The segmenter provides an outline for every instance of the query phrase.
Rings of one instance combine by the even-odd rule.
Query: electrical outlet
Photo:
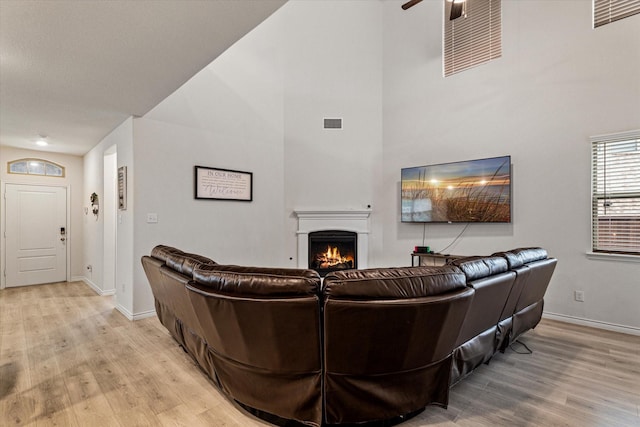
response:
[[[584,291],[580,291],[576,290],[575,292],[574,290],[574,297],[575,301],[580,302],[584,302]]]

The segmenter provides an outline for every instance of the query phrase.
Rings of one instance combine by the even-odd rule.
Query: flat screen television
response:
[[[401,221],[423,223],[431,222],[450,223],[463,222],[511,223],[511,156],[498,157],[408,168],[403,168],[401,172]]]

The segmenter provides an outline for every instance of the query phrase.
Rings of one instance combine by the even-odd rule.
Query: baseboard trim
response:
[[[116,304],[115,308],[129,320],[134,321],[152,317],[156,315],[155,309],[133,314],[126,308],[120,304]],[[72,281],[82,281],[100,296],[112,296],[116,294],[116,290],[102,291],[97,285],[87,278],[82,276],[72,278]]]
[[[156,312],[155,309],[153,310],[151,310],[134,314],[133,316],[133,320],[141,320],[147,318],[156,316]]]
[[[72,277],[72,281],[81,281],[88,285],[94,292],[100,296],[111,296],[115,295],[115,289],[111,290],[104,291],[98,286],[90,280],[83,276],[79,276],[81,277]]]
[[[151,310],[133,314],[126,308],[118,303],[115,308],[129,320],[132,321],[136,321],[155,316],[157,311]]]
[[[119,304],[116,304],[115,308],[129,320],[132,321],[134,320],[134,317],[132,313],[128,311],[125,307]]]
[[[561,314],[546,312],[545,311],[541,317],[548,319],[585,326],[632,335],[640,336],[640,328],[629,326],[610,323]]]

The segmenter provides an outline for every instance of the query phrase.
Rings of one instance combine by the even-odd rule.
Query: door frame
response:
[[[5,235],[6,225],[6,201],[5,197],[6,191],[6,185],[20,185],[46,187],[51,187],[64,188],[66,195],[66,274],[66,282],[71,281],[71,241],[72,233],[71,222],[70,185],[47,185],[40,183],[31,183],[16,181],[0,181],[1,201],[2,208],[0,210],[0,251],[2,255],[0,258],[0,290],[6,289],[6,239]]]

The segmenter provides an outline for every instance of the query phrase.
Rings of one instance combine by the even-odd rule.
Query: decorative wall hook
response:
[[[97,193],[93,192],[90,196],[90,200],[92,208],[92,212],[96,217],[97,219],[99,212],[99,199]]]

